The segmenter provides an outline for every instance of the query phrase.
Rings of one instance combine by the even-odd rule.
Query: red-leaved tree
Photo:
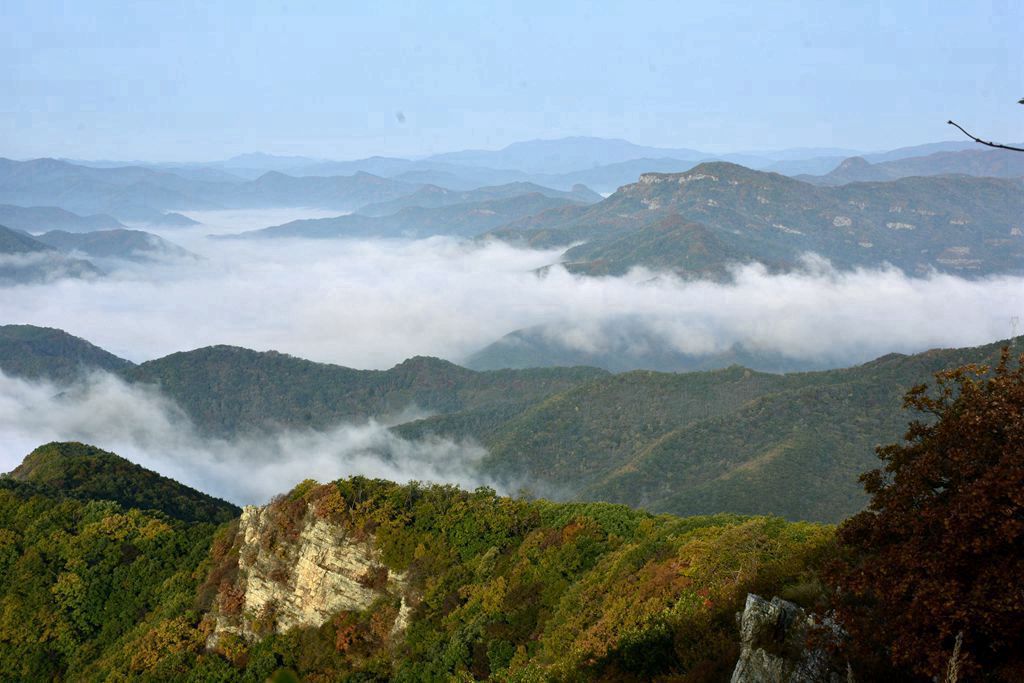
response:
[[[837,538],[847,554],[833,576],[839,596],[839,617],[860,653],[879,652],[897,669],[927,679],[945,677],[959,635],[962,642],[956,662],[962,680],[1024,681],[1024,367],[1024,355],[1012,369],[1009,351],[1004,349],[1000,364],[993,370],[973,365],[937,374],[937,391],[930,393],[926,385],[913,388],[904,398],[905,406],[926,413],[927,419],[912,422],[903,443],[878,448],[884,467],[861,476],[866,490],[872,497],[867,509],[841,524]]]

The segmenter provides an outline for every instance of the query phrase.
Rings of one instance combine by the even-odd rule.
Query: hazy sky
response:
[[[1024,4],[1013,0],[954,2],[684,2],[424,2],[83,2],[4,0],[0,3],[0,156],[138,159],[213,159],[254,150],[335,158],[421,154],[470,147],[496,148],[520,139],[584,135],[626,138],[638,143],[721,151],[808,146],[838,146],[872,150],[958,137],[944,122],[952,117],[989,138],[1024,139],[1024,108],[1015,103],[1024,95]]]

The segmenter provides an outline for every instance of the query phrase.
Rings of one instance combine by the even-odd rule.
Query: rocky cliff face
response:
[[[813,620],[797,605],[775,597],[770,602],[754,594],[749,594],[743,612],[738,615],[740,627],[741,654],[731,679],[731,683],[840,683],[847,679],[835,670],[826,653],[822,650],[808,647],[808,634],[815,625]],[[825,634],[832,630],[826,628]]]
[[[317,516],[312,509],[305,509],[298,519],[291,520],[284,509],[286,502],[262,507],[246,507],[241,516],[235,542],[237,548],[238,570],[234,581],[221,587],[213,609],[216,619],[207,647],[215,647],[226,633],[249,640],[298,627],[318,627],[340,612],[365,610],[381,599],[394,601],[398,606],[392,633],[405,629],[410,610],[404,575],[389,570],[381,563],[379,553],[370,539],[353,539],[345,529]]]

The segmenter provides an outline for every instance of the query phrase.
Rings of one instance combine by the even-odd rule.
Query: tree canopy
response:
[[[1024,574],[1024,355],[1013,368],[1010,351],[1005,348],[997,368],[973,365],[937,374],[936,392],[922,384],[908,391],[904,404],[921,412],[925,418],[912,422],[903,442],[876,449],[885,466],[862,475],[863,486],[872,497],[867,509],[846,521],[837,532],[840,545],[850,553],[838,573],[842,621],[862,651],[885,651],[892,664],[915,676],[943,676],[959,639],[962,643],[957,662],[961,675],[996,680],[1024,680],[1024,592],[1018,578]]]

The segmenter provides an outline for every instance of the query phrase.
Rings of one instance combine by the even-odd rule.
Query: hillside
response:
[[[74,380],[87,370],[119,371],[130,366],[130,362],[120,358],[84,340],[57,329],[23,325],[1,325],[0,330],[0,370],[9,375],[33,379],[41,378],[62,382]]]
[[[281,426],[296,427],[326,427],[348,419],[361,419],[397,414],[411,407],[433,412],[449,413],[467,410],[500,411],[511,406],[522,406],[606,373],[592,368],[559,368],[478,373],[438,359],[418,357],[408,360],[386,371],[365,371],[307,361],[275,352],[258,352],[234,347],[220,346],[175,354],[128,368],[121,374],[131,381],[158,385],[164,393],[175,400],[201,429],[222,435]]]
[[[864,502],[856,477],[874,464],[873,446],[898,440],[912,416],[901,409],[903,393],[912,386],[930,381],[934,372],[971,362],[992,363],[1004,342],[973,348],[936,350],[907,356],[893,354],[854,368],[773,375],[736,366],[720,370],[683,373],[640,371],[612,374],[595,368],[571,367],[476,372],[439,359],[416,357],[385,371],[365,371],[307,361],[283,354],[220,346],[179,353],[135,366],[125,363],[111,368],[127,381],[156,385],[164,395],[176,402],[205,434],[225,437],[286,427],[324,429],[342,422],[377,418],[392,422],[410,411],[430,414],[392,427],[397,435],[413,440],[431,435],[478,442],[489,451],[478,472],[514,490],[522,488],[554,499],[609,500],[652,510],[687,515],[726,511],[832,522],[858,511]],[[31,372],[75,376],[84,342],[71,338],[66,362],[18,345],[6,354]],[[54,331],[15,331],[23,335],[60,335]]]
[[[833,552],[831,529],[768,518],[655,516],[608,504],[556,504],[499,498],[485,488],[472,492],[355,478],[321,485],[309,480],[268,506],[249,509],[214,535],[212,525],[188,523],[106,501],[63,499],[0,479],[0,605],[0,667],[18,680],[105,679],[224,681],[303,680],[598,680],[636,682],[699,674],[702,680],[723,680],[736,664],[738,635],[734,615],[750,592],[782,594],[812,606],[822,593],[813,584],[818,566]]]
[[[1018,219],[1024,209],[1024,194],[1020,180],[945,176],[905,178],[883,183],[856,183],[835,187],[820,187],[775,174],[759,172],[732,164],[716,162],[700,165],[682,174],[644,174],[638,182],[624,187],[601,202],[567,217],[507,226],[492,233],[495,237],[542,247],[585,243],[568,249],[562,257],[576,273],[619,274],[636,265],[670,269],[680,273],[725,276],[729,263],[756,260],[778,269],[794,267],[808,250],[826,257],[840,268],[893,264],[914,275],[936,270],[970,276],[1021,271],[1024,260],[1024,236]]]
[[[552,198],[539,193],[532,193],[504,198],[432,208],[412,206],[404,208],[393,214],[375,217],[352,214],[329,218],[299,220],[277,226],[241,233],[234,237],[251,238],[268,238],[291,237],[314,238],[367,237],[426,237],[434,235],[474,236],[510,222],[552,209],[578,205],[577,201],[561,198]]]
[[[114,230],[98,230],[85,233],[77,233],[55,230],[36,236],[37,241],[65,252],[83,253],[92,258],[101,259],[119,259],[140,262],[166,261],[184,259],[198,259],[196,255],[154,234],[138,230],[116,229]]]
[[[528,182],[517,182],[496,186],[482,187],[464,191],[457,191],[434,185],[425,185],[413,193],[389,202],[370,204],[359,209],[358,213],[367,216],[383,216],[393,214],[407,207],[436,208],[461,204],[469,204],[498,199],[507,199],[523,195],[538,194],[551,198],[567,200],[584,204],[590,204],[602,200],[601,196],[582,185],[577,185],[567,192],[552,189]]]
[[[227,502],[207,495],[130,462],[114,454],[80,443],[50,443],[36,449],[26,457],[21,464],[7,475],[15,481],[29,483],[58,495],[83,500],[110,500],[126,508],[157,510],[171,517],[187,522],[225,522],[237,516],[241,509]]]
[[[0,206],[0,224],[19,231],[38,233],[53,230],[60,230],[70,232],[87,232],[95,230],[114,230],[126,227],[111,216],[102,214],[81,216],[59,208],[46,206],[24,207],[7,204]]]
[[[538,494],[563,499],[608,500],[675,514],[699,514],[729,510],[750,514],[777,514],[792,519],[837,521],[860,509],[864,501],[856,476],[874,465],[873,446],[898,440],[913,416],[901,411],[902,395],[910,387],[931,380],[933,372],[971,362],[994,362],[1002,343],[967,349],[938,350],[909,356],[893,355],[849,369],[779,375],[760,373],[738,367],[709,372],[673,374],[638,371],[599,378],[550,397],[505,420],[467,422],[461,414],[438,416],[398,427],[397,432],[409,438],[431,433],[454,437],[474,436],[490,451],[482,470],[500,479],[524,483]]]
[[[64,278],[90,278],[102,275],[101,271],[89,261],[70,257],[22,232],[10,229],[0,225],[0,287],[16,285],[45,283]]]

